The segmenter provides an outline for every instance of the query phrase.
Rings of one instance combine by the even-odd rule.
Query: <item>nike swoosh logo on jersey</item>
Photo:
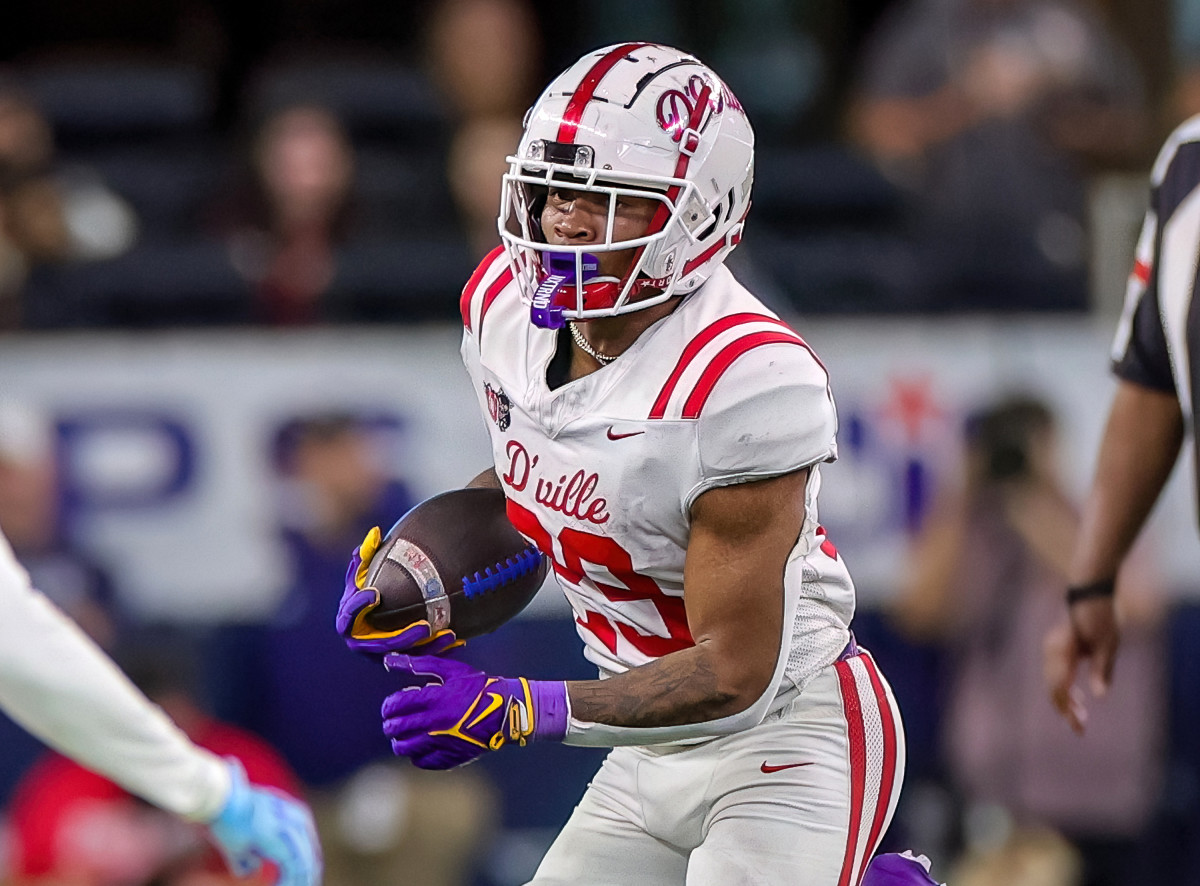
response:
[[[609,440],[618,440],[646,433],[644,431],[636,431],[624,433],[616,433],[613,427],[609,426],[607,430],[607,436]]]
[[[792,768],[807,766],[812,764],[812,762],[804,762],[774,765],[768,764],[765,760],[759,769],[764,773],[769,774]]]

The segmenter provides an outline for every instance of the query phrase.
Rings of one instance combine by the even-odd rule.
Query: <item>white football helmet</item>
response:
[[[659,44],[625,43],[590,52],[554,80],[527,113],[522,141],[504,179],[498,227],[534,324],[557,329],[568,320],[612,316],[648,307],[699,287],[739,242],[750,200],[755,137],[740,103],[712,70],[688,54]],[[549,246],[542,232],[540,217],[550,185],[599,194],[608,204],[608,226],[603,240],[580,246]],[[645,236],[625,241],[613,240],[613,221],[618,197],[631,195],[660,201]],[[636,249],[630,269],[621,279],[599,276],[594,253]]]

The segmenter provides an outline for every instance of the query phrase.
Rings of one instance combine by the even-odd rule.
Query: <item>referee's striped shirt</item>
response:
[[[1113,372],[1122,379],[1177,396],[1189,430],[1197,410],[1196,396],[1200,395],[1200,307],[1195,304],[1200,243],[1200,114],[1180,125],[1167,140],[1156,161],[1151,176],[1150,203],[1136,249],[1135,264],[1128,283],[1124,307],[1112,350]],[[1200,462],[1195,476],[1200,485]],[[1196,498],[1200,507],[1200,488]]]

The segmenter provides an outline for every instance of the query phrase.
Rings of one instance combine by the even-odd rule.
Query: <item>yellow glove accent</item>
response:
[[[376,629],[367,623],[366,618],[381,602],[377,590],[374,602],[366,606],[357,613],[349,635],[353,638],[363,640],[389,639],[420,625],[424,625],[429,630],[430,626],[428,620],[418,620],[402,628],[386,631]],[[412,644],[414,652],[419,653],[420,648],[444,636],[453,632],[448,629],[444,629]],[[447,651],[465,645],[466,640],[457,640],[442,651]],[[369,587],[365,590],[375,590]]]
[[[436,633],[414,644],[413,648],[417,650],[426,645],[448,634],[453,634],[453,630],[443,629]],[[455,639],[457,640],[444,648],[443,652],[458,648],[466,645],[466,641],[461,639]],[[423,620],[414,624],[424,623],[425,624],[429,623]]]
[[[526,745],[526,739],[534,733],[532,692],[527,678],[518,678],[523,690],[524,703],[518,702],[512,705],[509,710],[509,739],[518,741],[521,747]]]
[[[366,622],[367,616],[381,604],[381,598],[377,589],[371,588],[362,588],[374,592],[374,601],[360,609],[356,614],[350,633],[351,638],[364,640],[375,639],[383,639],[395,636],[400,631],[378,631]]]
[[[493,751],[502,746],[505,740],[502,729],[493,734],[486,743],[464,732],[463,728],[469,718],[472,726],[489,715],[505,702],[503,696],[488,691],[488,687],[497,682],[496,678],[490,678],[457,723],[445,730],[436,730],[428,732],[429,736],[442,735],[452,736],[480,748],[490,747]],[[483,710],[476,713],[482,704],[486,704]]]
[[[518,678],[523,690],[524,701],[513,699],[498,728],[485,742],[467,733],[463,729],[471,729],[496,711],[507,700],[501,695],[488,689],[500,680],[490,677],[485,686],[457,723],[448,729],[432,731],[428,735],[450,735],[478,747],[487,747],[494,751],[499,749],[508,741],[516,741],[522,746],[526,745],[526,740],[533,732],[533,706],[532,694],[526,678]]]
[[[367,574],[371,560],[379,548],[382,541],[382,534],[379,526],[371,527],[361,544],[358,553],[360,560],[360,564],[355,576],[355,583],[360,589],[364,589]]]

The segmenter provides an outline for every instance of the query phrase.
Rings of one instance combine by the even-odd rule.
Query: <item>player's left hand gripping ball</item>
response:
[[[417,649],[421,654],[436,655],[463,644],[451,630],[444,630],[434,633],[428,621],[417,621],[399,630],[381,631],[370,626],[366,620],[368,615],[380,605],[381,598],[377,589],[365,585],[370,564],[382,541],[382,534],[379,528],[373,526],[360,546],[354,549],[346,572],[344,588],[336,618],[336,628],[351,650],[379,654]]]
[[[513,741],[522,746],[533,740],[563,740],[570,714],[565,683],[558,681],[530,681],[524,678],[494,678],[464,663],[444,658],[392,654],[385,656],[385,667],[411,685],[389,696],[383,704],[383,729],[397,755],[409,757],[420,769],[447,769],[466,764]]]

